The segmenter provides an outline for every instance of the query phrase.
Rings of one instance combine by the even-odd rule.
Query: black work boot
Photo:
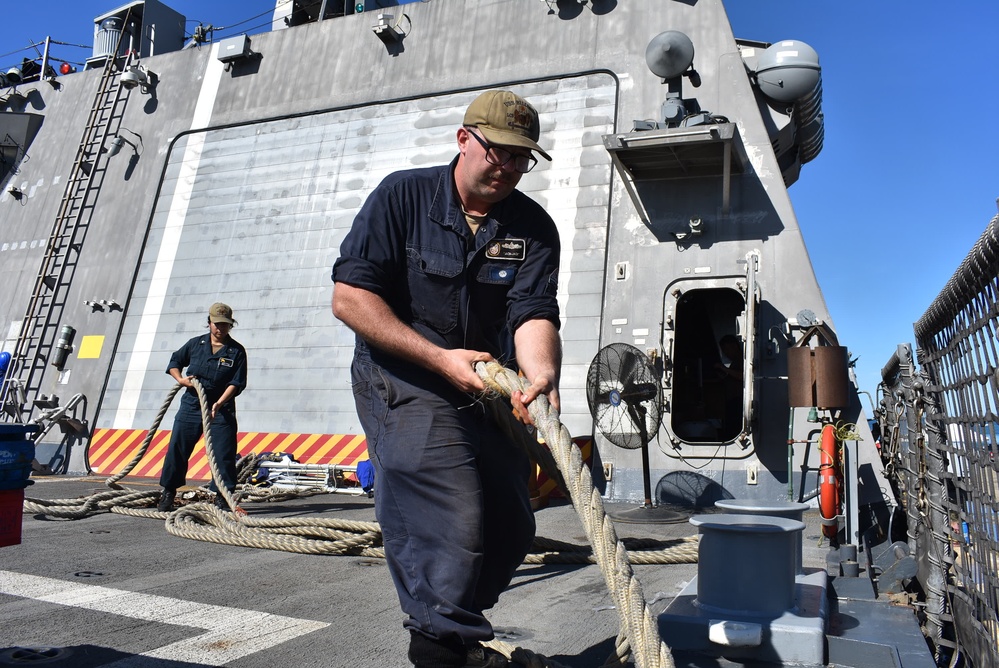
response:
[[[229,512],[230,508],[225,498],[221,493],[217,493],[213,501],[214,505],[225,512]]]
[[[156,509],[161,512],[167,512],[172,511],[176,494],[176,490],[173,490],[164,488],[161,493],[161,496]]]
[[[492,649],[477,644],[469,647],[467,652],[466,667],[485,668],[504,668],[510,666],[509,660],[500,653]]]

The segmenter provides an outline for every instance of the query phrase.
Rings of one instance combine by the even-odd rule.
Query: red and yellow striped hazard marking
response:
[[[237,435],[237,456],[267,452],[290,454],[297,462],[348,466],[368,458],[364,435],[340,434],[305,434],[241,432]],[[96,429],[89,448],[89,461],[91,469],[103,475],[115,475],[124,469],[136,455],[149,430],[119,429]],[[169,442],[170,431],[156,431],[143,459],[128,475],[139,477],[159,477]],[[211,474],[202,438],[198,443],[189,461],[187,480],[210,480]]]
[[[369,458],[364,435],[340,434],[307,434],[239,432],[237,449],[238,456],[266,452],[290,454],[296,462],[350,466]],[[124,469],[136,455],[149,430],[123,429],[96,429],[89,448],[89,462],[92,470],[103,475],[115,475]],[[162,430],[156,432],[142,461],[130,472],[129,476],[158,478],[162,470],[163,460],[169,444],[170,431]],[[211,473],[202,438],[198,443],[189,461],[187,480],[211,480]],[[555,481],[539,470],[537,477],[537,489],[541,496],[561,496]],[[588,437],[573,438],[573,443],[580,448],[583,461],[591,462],[593,441]]]

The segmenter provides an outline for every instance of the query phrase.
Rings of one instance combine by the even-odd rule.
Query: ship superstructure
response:
[[[368,12],[162,53],[122,48],[123,56],[90,59],[91,69],[36,85],[20,106],[8,101],[5,116],[32,128],[16,143],[27,157],[6,180],[25,196],[4,210],[7,347],[13,354],[6,406],[13,419],[30,420],[80,394],[87,405],[74,416],[94,434],[148,428],[166,389],[162,371],[175,341],[200,330],[199,312],[223,296],[241,314],[238,334],[251,351],[252,391],[240,400],[243,430],[264,434],[359,435],[347,374],[353,336],[329,314],[329,266],[357,208],[377,182],[391,170],[449,160],[458,111],[482,88],[509,87],[535,101],[543,117],[545,140],[558,159],[526,176],[521,187],[548,208],[559,225],[564,251],[560,289],[565,350],[563,419],[573,436],[596,438],[597,471],[607,464],[609,498],[643,500],[640,453],[612,447],[594,423],[586,401],[588,367],[602,346],[622,341],[651,356],[663,386],[661,426],[650,435],[649,469],[663,501],[710,503],[710,495],[768,498],[800,497],[816,487],[818,461],[786,442],[805,439],[814,426],[802,409],[789,426],[789,350],[799,346],[829,354],[835,396],[804,400],[869,436],[856,399],[847,389],[846,349],[839,346],[786,192],[804,164],[818,155],[823,138],[818,55],[802,42],[766,44],[735,40],[720,2],[572,6],[538,4],[530,18],[502,5],[470,5],[459,11],[438,2],[400,6],[389,38],[378,27],[388,18]],[[716,364],[731,365],[718,344],[724,335],[738,336],[746,382],[735,412],[725,417],[713,392]],[[435,35],[444,24],[474,35],[477,54],[441,53]],[[123,13],[173,24],[175,17],[138,1],[100,18],[99,26]],[[84,469],[81,446],[62,454],[69,469]],[[689,498],[690,484],[707,489],[705,497]],[[113,42],[114,33],[104,29],[97,41]],[[509,53],[530,54],[528,66]]]
[[[299,4],[275,12],[273,32],[184,43],[183,17],[155,0],[138,0],[95,17],[95,52],[81,71],[56,75],[47,59],[30,80],[5,80],[0,208],[3,350],[11,354],[3,388],[4,421],[39,424],[36,458],[45,471],[116,473],[153,422],[171,385],[164,372],[172,349],[203,329],[208,305],[223,300],[236,310],[238,339],[250,354],[249,390],[240,398],[240,452],[285,451],[304,461],[349,465],[366,454],[349,383],[354,334],[332,317],[330,267],[358,208],[383,177],[395,170],[450,161],[463,110],[483,89],[508,88],[529,99],[541,113],[541,142],[554,158],[523,177],[520,188],[547,208],[558,225],[563,251],[559,285],[564,351],[561,419],[587,457],[604,498],[636,510],[626,520],[657,522],[656,510],[709,509],[718,501],[792,502],[821,507],[830,540],[862,545],[875,517],[890,514],[880,462],[849,364],[810,262],[788,191],[820,154],[824,137],[820,57],[806,42],[735,39],[720,0],[620,2],[418,2],[374,13]],[[159,434],[142,475],[154,475],[166,439]],[[835,454],[821,445],[830,432]]]

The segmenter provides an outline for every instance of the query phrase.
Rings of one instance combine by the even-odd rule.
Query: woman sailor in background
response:
[[[209,333],[193,337],[171,356],[167,371],[178,383],[186,387],[175,420],[160,480],[163,489],[157,510],[167,512],[173,507],[177,488],[185,484],[189,458],[203,433],[202,418],[199,399],[190,379],[197,378],[204,389],[210,415],[210,433],[214,457],[219,469],[223,485],[232,493],[236,484],[236,467],[237,427],[235,398],[246,386],[247,357],[243,346],[230,337],[229,333],[235,322],[232,317],[232,309],[224,303],[214,303],[209,310],[208,321]],[[224,497],[219,493],[214,501],[218,507],[228,510]],[[209,487],[218,493],[214,479]]]

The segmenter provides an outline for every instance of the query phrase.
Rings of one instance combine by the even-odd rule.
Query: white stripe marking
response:
[[[167,215],[167,219],[143,311],[139,320],[136,341],[147,341],[144,345],[135,344],[131,354],[117,408],[112,419],[112,429],[134,429],[135,415],[152,351],[152,342],[155,337],[181,237],[205,141],[205,133],[196,133],[188,137],[176,186]],[[203,80],[190,129],[197,130],[209,125],[224,67],[217,57],[219,45],[215,42]]]
[[[136,668],[150,665],[149,658],[213,666],[223,666],[232,661],[326,627],[328,623],[293,618],[256,611],[213,605],[92,585],[81,585],[60,580],[0,570],[0,593],[13,596],[112,614],[145,621],[192,627],[206,631],[199,635],[108,664],[105,668]]]

